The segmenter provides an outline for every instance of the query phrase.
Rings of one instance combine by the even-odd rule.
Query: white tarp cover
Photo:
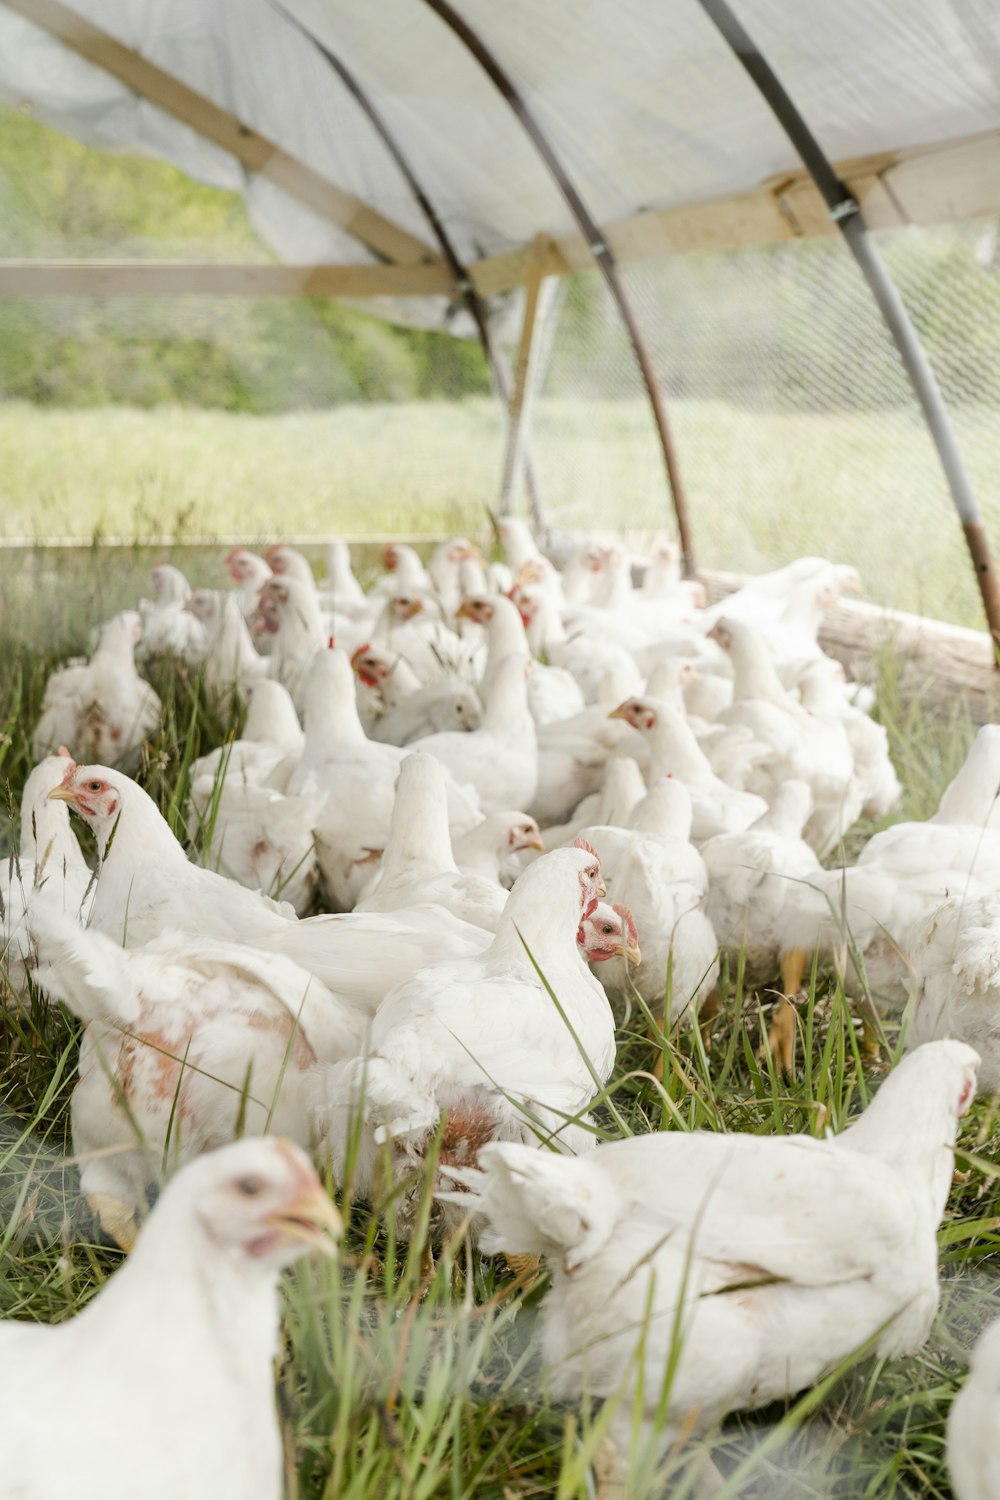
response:
[[[434,243],[423,214],[371,124],[313,42],[316,37],[349,67],[394,133],[465,262],[526,245],[540,229],[556,236],[577,228],[556,187],[509,106],[462,44],[422,0],[72,0],[74,9],[423,240]],[[677,206],[740,192],[801,163],[753,86],[695,0],[456,0],[456,6],[514,78],[597,221],[607,223],[644,209]],[[995,0],[734,0],[734,7],[833,160],[951,140],[1000,126],[1000,4]],[[366,247],[58,42],[0,3],[0,99],[30,105],[40,118],[93,145],[163,157],[204,182],[244,192],[253,224],[273,253],[288,262],[362,264],[376,258]],[[417,315],[444,318],[444,299]]]

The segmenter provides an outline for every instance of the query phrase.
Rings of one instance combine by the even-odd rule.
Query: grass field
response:
[[[397,1246],[363,1205],[354,1205],[343,1255],[336,1264],[299,1267],[288,1279],[279,1402],[287,1437],[287,1494],[294,1500],[506,1500],[584,1500],[592,1495],[588,1464],[603,1429],[602,1413],[560,1406],[548,1399],[535,1336],[540,1290],[517,1287],[502,1263],[479,1257],[460,1241],[445,1249],[428,1281],[417,1245]],[[1000,1174],[994,1105],[980,1102],[964,1124],[960,1168],[940,1237],[942,1308],[931,1341],[919,1355],[891,1362],[862,1357],[798,1400],[749,1417],[734,1417],[706,1448],[670,1461],[674,1500],[691,1493],[680,1471],[710,1453],[726,1479],[722,1497],[828,1496],[843,1500],[949,1496],[943,1461],[947,1407],[964,1371],[967,1349],[984,1323],[1000,1313]],[[605,1138],[657,1129],[747,1130],[767,1134],[838,1127],[863,1103],[897,1052],[897,1031],[889,1026],[875,1057],[863,1056],[858,1025],[838,986],[820,974],[802,1010],[803,1058],[799,1079],[788,1085],[755,1056],[771,996],[744,993],[738,973],[728,974],[724,1006],[705,1047],[694,1037],[665,1036],[655,1049],[640,1016],[621,1017],[617,1070],[595,1113]],[[120,1253],[96,1242],[71,1163],[68,1112],[80,1027],[64,1010],[35,1000],[29,1010],[0,1012],[0,1316],[58,1321],[81,1307],[120,1263]],[[895,698],[891,662],[882,663],[882,710],[909,793],[899,815],[926,816],[963,755],[973,730],[965,719],[937,722]],[[181,834],[184,778],[190,758],[220,741],[226,728],[205,706],[198,684],[162,668],[154,681],[166,704],[163,730],[149,748],[139,777]],[[29,764],[28,741],[51,656],[22,637],[0,682],[0,770],[15,804]],[[64,620],[67,644],[83,645],[83,620],[100,619],[101,599],[69,593]],[[632,1495],[653,1494],[655,1463],[638,1455]],[[131,573],[105,582],[120,592],[137,579]],[[651,1074],[657,1051],[663,1052],[663,1085]]]
[[[342,406],[327,412],[254,417],[184,409],[63,411],[16,404],[0,407],[0,534],[7,537],[196,536],[236,535],[250,539],[291,534],[481,531],[497,493],[503,435],[496,405],[485,398],[453,403]],[[978,602],[959,527],[943,492],[929,440],[919,424],[904,412],[755,414],[719,403],[679,401],[670,408],[689,494],[698,558],[704,566],[755,571],[812,552],[858,565],[873,601],[971,625],[981,623]],[[644,403],[542,400],[535,409],[535,452],[545,504],[555,524],[647,533],[669,524],[662,473]],[[995,421],[990,413],[967,407],[956,418],[974,482],[986,500],[997,487]]]

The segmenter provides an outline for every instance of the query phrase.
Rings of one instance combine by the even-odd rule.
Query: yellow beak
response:
[[[315,1250],[332,1257],[336,1253],[335,1242],[342,1235],[343,1227],[341,1216],[324,1190],[318,1184],[303,1191],[283,1209],[269,1216],[265,1223],[285,1237],[305,1243]]]
[[[607,714],[609,719],[627,719],[627,714],[623,703]]]
[[[522,844],[520,847],[524,849],[534,849],[544,853],[546,848],[543,837],[539,834],[534,838]]]
[[[624,957],[628,966],[638,966],[641,961],[641,953],[637,944],[618,944],[615,949],[616,956]]]
[[[77,800],[77,794],[71,787],[61,784],[51,790],[47,795],[47,800],[57,800],[66,802],[71,804],[75,804]]]
[[[473,615],[468,606],[468,601],[463,601],[456,611],[455,618],[465,618],[472,619]]]
[[[597,891],[599,898],[604,898],[607,894],[607,890],[606,885],[602,882]]]

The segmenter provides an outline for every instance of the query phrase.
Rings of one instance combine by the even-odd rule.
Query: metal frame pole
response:
[[[899,353],[922,410],[962,524],[991,636],[1000,645],[1000,587],[978,507],[941,390],[925,351],[896,286],[867,230],[860,206],[840,179],[793,101],[726,0],[698,0],[757,87],[805,165],[862,272]]]
[[[400,171],[423,214],[455,279],[457,289],[468,312],[473,320],[499,395],[510,413],[512,409],[513,392],[509,376],[492,335],[487,307],[477,291],[467,268],[458,255],[450,235],[397,140],[371,99],[342,59],[310,31],[277,0],[270,0],[271,5],[313,45],[331,68],[366,116]],[[524,479],[533,520],[539,528],[544,524],[538,482],[530,451],[524,445],[522,452]]]
[[[508,514],[513,500],[516,478],[529,432],[530,415],[539,349],[539,337],[543,321],[542,310],[545,253],[548,245],[547,237],[539,234],[534,241],[525,292],[525,301],[515,371],[515,383],[510,408],[510,420],[497,513],[501,517]]]
[[[599,225],[595,221],[512,79],[480,37],[446,0],[424,1],[465,46],[491,79],[522,125],[554,179],[602,274],[624,324],[643,378],[653,411],[675,514],[685,573],[690,576],[696,571],[685,493],[666,411],[653,363],[618,271],[617,263]]]

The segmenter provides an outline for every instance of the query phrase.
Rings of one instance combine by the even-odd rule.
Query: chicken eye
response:
[[[605,935],[611,935],[614,931],[614,927],[610,924],[605,924],[602,926],[602,930]]]
[[[240,1192],[245,1196],[252,1197],[257,1195],[262,1191],[263,1184],[260,1177],[250,1176],[238,1180],[237,1185]]]
[[[100,792],[103,784],[100,780],[93,780],[87,783],[87,789],[93,792]]]

